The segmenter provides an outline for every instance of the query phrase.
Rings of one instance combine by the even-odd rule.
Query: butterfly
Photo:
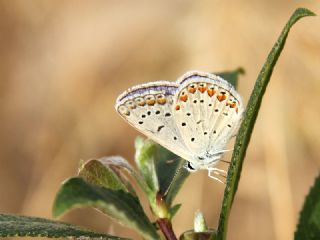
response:
[[[219,181],[222,181],[211,174],[227,173],[220,169],[216,168],[216,165],[226,151],[226,146],[231,137],[235,135],[239,127],[244,110],[243,103],[239,94],[230,83],[218,76],[213,74],[199,71],[190,71],[181,76],[176,82],[164,81],[159,81],[151,82],[135,86],[120,94],[116,101],[115,107],[118,113],[131,125],[149,138],[186,160],[186,168],[192,172],[200,169],[204,169],[208,170],[208,176]]]

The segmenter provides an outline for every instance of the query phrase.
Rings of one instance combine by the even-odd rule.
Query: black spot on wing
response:
[[[157,132],[160,132],[162,128],[166,127],[163,125],[159,126],[158,127]]]

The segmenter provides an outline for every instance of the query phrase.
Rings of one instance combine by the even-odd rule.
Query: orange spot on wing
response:
[[[205,87],[201,87],[201,86],[198,88],[201,93],[204,93],[205,92],[207,88]]]
[[[180,110],[180,105],[176,105],[175,110],[178,110],[176,111]]]
[[[195,87],[191,87],[187,90],[191,93],[195,93],[196,89]]]
[[[166,99],[164,98],[160,98],[162,99],[158,99],[157,101],[160,105],[164,105],[166,103]]]
[[[211,97],[215,94],[215,90],[213,89],[208,89],[207,92],[210,97]]]
[[[229,104],[230,108],[235,108],[236,107],[236,103],[233,103]]]
[[[236,109],[236,113],[238,113],[238,106]]]
[[[188,98],[188,96],[186,95],[181,95],[180,98],[180,100],[186,102]]]
[[[218,95],[217,98],[220,102],[226,99],[226,96],[224,95]]]
[[[146,103],[149,105],[154,105],[156,101],[153,99],[151,100],[146,100]]]

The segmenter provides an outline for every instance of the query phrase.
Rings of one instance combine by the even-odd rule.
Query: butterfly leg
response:
[[[211,171],[208,171],[208,177],[209,177],[223,184],[225,184],[225,182],[216,177],[211,175]]]
[[[227,172],[225,170],[219,169],[215,167],[209,167],[207,169],[208,171],[208,175],[209,177],[214,179],[224,184],[225,184],[225,182],[219,179],[218,178],[211,175],[212,173],[222,177],[225,179],[227,178]]]
[[[220,174],[216,171],[215,171],[212,169],[208,168],[208,177],[212,178],[212,179],[216,180],[221,183],[224,184],[225,184],[225,182],[219,179],[219,178],[212,175],[211,174],[213,173],[218,175],[221,176],[226,177]]]
[[[226,177],[227,173],[227,171],[213,167],[208,167],[208,170],[213,172],[218,175],[220,175]]]

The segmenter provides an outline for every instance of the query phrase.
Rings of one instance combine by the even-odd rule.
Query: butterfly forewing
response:
[[[184,144],[179,131],[173,118],[172,107],[173,97],[178,88],[176,83],[161,81],[140,85],[132,88],[120,95],[117,101],[116,109],[124,119],[125,119],[133,126],[151,139],[167,148],[176,154],[186,159],[192,158],[190,153]]]

